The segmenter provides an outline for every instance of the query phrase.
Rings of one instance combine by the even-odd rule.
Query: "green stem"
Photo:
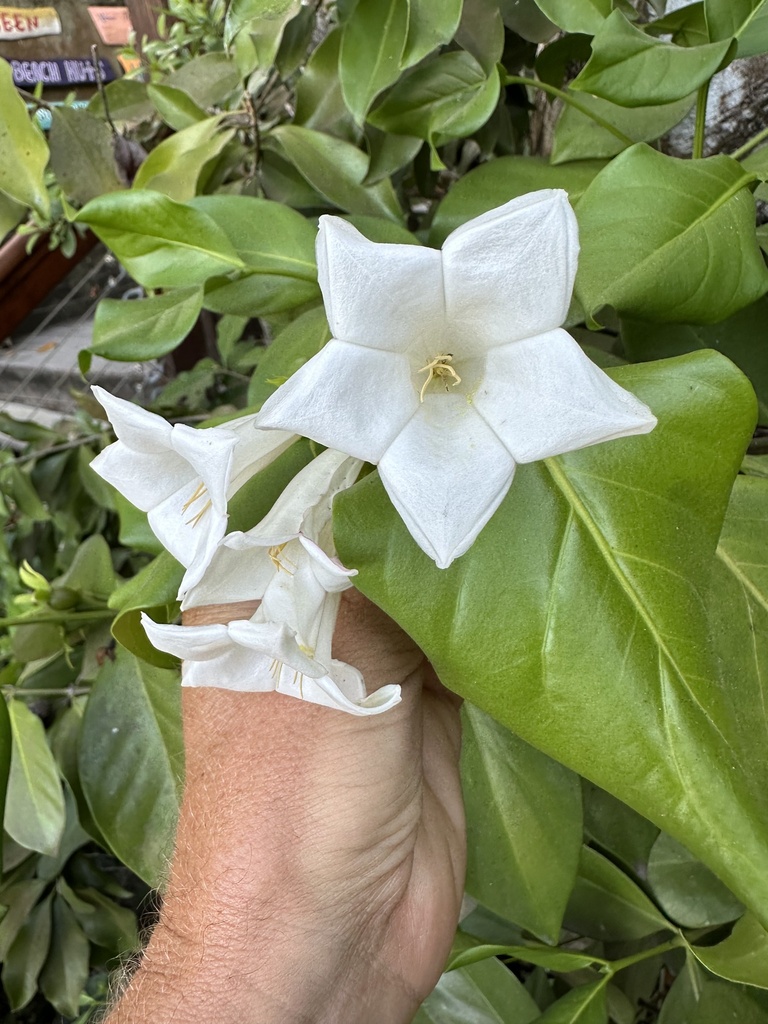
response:
[[[759,132],[731,154],[732,159],[740,160],[755,148],[762,142],[768,139],[768,126]]]
[[[90,688],[39,689],[27,689],[15,687],[1,687],[0,692],[6,697],[16,698],[25,697],[39,698],[46,697],[64,697],[71,698],[86,695],[90,693]]]
[[[595,113],[585,105],[574,99],[572,95],[556,87],[538,80],[522,76],[508,75],[505,80],[505,84],[519,84],[540,90],[560,99],[586,116],[628,146],[634,145],[635,140],[630,138],[608,121]]]
[[[618,972],[634,964],[685,945],[683,938],[678,935],[672,939],[655,947],[626,957],[622,959],[610,962],[608,973],[612,976]]]
[[[43,615],[31,617],[16,617],[0,618],[0,628],[9,628],[26,625],[47,624],[51,623],[68,625],[73,622],[99,621],[114,618],[116,613],[110,609],[97,610]]]
[[[692,157],[699,160],[703,157],[705,136],[706,118],[706,112],[710,81],[708,80],[698,89],[695,126]]]

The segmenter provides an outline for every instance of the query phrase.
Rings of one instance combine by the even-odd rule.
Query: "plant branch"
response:
[[[704,154],[707,103],[710,84],[710,79],[700,86],[697,95],[697,100],[694,137],[692,155],[693,159],[701,159]]]
[[[25,625],[48,624],[65,624],[104,620],[114,618],[117,612],[106,609],[94,610],[90,611],[74,612],[58,614],[47,614],[26,617],[22,616],[13,616],[5,618],[0,618],[0,628],[12,628]]]
[[[54,107],[53,105],[36,97],[31,93],[27,92],[27,91],[17,87],[17,91],[22,98],[26,101],[33,104],[40,109],[45,109],[53,112]]]
[[[768,126],[759,132],[731,154],[732,159],[740,160],[755,148],[762,142],[768,140]]]
[[[577,100],[567,92],[542,81],[522,76],[509,75],[505,79],[505,84],[519,84],[543,91],[560,99],[565,103],[573,107],[610,133],[626,145],[634,145],[635,141],[629,137],[614,125],[592,111],[588,107]]]
[[[104,435],[100,433],[79,438],[69,442],[66,442],[43,449],[39,449],[8,462],[0,465],[0,473],[6,468],[13,466],[17,467],[22,464],[53,454],[75,449],[92,441],[98,440]]]
[[[620,971],[634,964],[685,945],[685,941],[679,934],[672,939],[655,947],[640,952],[615,961],[611,961],[607,972],[611,976]]]
[[[0,687],[0,692],[6,697],[16,698],[23,697],[41,698],[42,697],[60,697],[64,696],[70,699],[74,697],[86,695],[90,693],[90,688],[83,688],[69,687],[61,689],[27,689],[10,686]]]

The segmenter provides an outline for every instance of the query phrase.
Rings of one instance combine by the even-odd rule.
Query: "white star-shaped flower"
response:
[[[527,463],[616,438],[651,431],[657,422],[650,410],[596,367],[561,327],[569,307],[578,258],[578,226],[564,190],[545,190],[522,196],[459,227],[447,239],[441,251],[413,245],[372,243],[340,217],[321,216],[317,247],[319,279],[333,339],[269,398],[256,420],[260,427],[293,431],[377,465],[382,483],[417,544],[443,569],[467,550],[507,494],[517,463]]]
[[[118,439],[102,451],[91,463],[91,467],[137,507],[148,514],[149,525],[162,544],[186,569],[179,592],[179,598],[200,581],[226,529],[228,499],[252,476],[276,459],[297,437],[292,432],[257,430],[253,414],[230,421],[225,426],[197,429],[181,424],[171,425],[161,417],[94,386],[93,393],[106,412]]]

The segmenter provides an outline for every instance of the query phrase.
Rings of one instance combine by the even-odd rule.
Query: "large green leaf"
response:
[[[605,788],[683,842],[727,883],[736,895],[768,921],[768,812],[765,806],[764,741],[739,730],[734,711],[745,699],[736,676],[726,689],[719,685],[710,653],[705,601],[707,582],[732,483],[754,423],[754,396],[745,378],[724,358],[710,351],[660,363],[618,367],[609,374],[649,404],[660,423],[650,435],[602,444],[537,465],[521,466],[507,498],[468,553],[446,570],[438,570],[411,540],[374,474],[335,499],[334,514],[337,548],[344,564],[359,569],[355,584],[401,624],[428,654],[445,684],[465,696],[531,744]]]
[[[691,944],[689,948],[701,963],[711,972],[729,980],[768,989],[768,931],[750,914],[746,914],[737,922],[729,936],[723,941],[715,945],[699,945]]]
[[[768,1009],[764,1001],[761,1006],[757,1000],[759,994],[755,989],[729,984],[707,975],[699,968],[687,964],[685,970],[679,974],[664,1001],[657,1024],[725,1024],[728,1020],[738,1024],[768,1024]]]
[[[695,858],[680,844],[662,832],[651,851],[648,867],[648,884],[654,896],[666,914],[679,925],[689,928],[702,928],[733,921],[743,913],[743,906],[712,873],[708,868]]]
[[[34,908],[18,933],[3,963],[2,982],[12,1010],[19,1010],[29,1003],[37,990],[37,981],[48,954],[51,935],[51,897],[49,896]]]
[[[87,202],[97,196],[123,188],[123,184],[118,176],[111,131],[107,124],[86,110],[60,106],[53,109],[49,139],[51,168],[69,200],[79,205]]]
[[[66,1017],[73,1018],[77,1016],[80,998],[89,976],[90,944],[72,911],[62,897],[56,894],[53,901],[53,927],[49,954],[41,973],[39,981],[41,991],[58,1012]]]
[[[192,98],[186,91],[168,84],[148,84],[147,89],[147,95],[165,122],[175,131],[180,131],[206,119],[207,114]]]
[[[533,1024],[608,1024],[608,1015],[606,1001],[607,977],[573,989],[552,1005],[536,1020]]]
[[[192,331],[202,307],[203,288],[170,289],[167,293],[133,301],[103,299],[97,306],[93,332],[92,353],[114,360],[138,362],[162,357],[173,350]]]
[[[533,190],[544,188],[562,188],[569,192],[571,202],[576,202],[604,165],[601,161],[581,161],[568,165],[554,167],[541,157],[504,156],[477,167],[456,182],[438,206],[429,234],[429,245],[440,246],[450,232],[468,220]]]
[[[147,288],[188,287],[201,283],[211,276],[245,268],[222,229],[204,213],[189,206],[175,202],[166,196],[152,190],[137,190],[100,196],[90,202],[78,213],[76,220],[88,224],[104,243],[110,247],[131,275]]]
[[[467,818],[468,840],[467,891],[485,906],[552,944],[557,941],[565,907],[575,880],[582,839],[581,795],[578,777],[522,741],[470,703],[465,703],[463,710],[462,777]]]
[[[409,6],[407,0],[358,0],[353,12],[343,26],[338,71],[342,92],[347,106],[354,116],[357,123],[361,125],[375,97],[398,79],[409,27]]]
[[[158,145],[141,164],[134,180],[134,188],[138,190],[149,189],[160,192],[179,203],[191,199],[199,191],[198,184],[205,165],[220,153],[234,135],[234,129],[221,130],[221,116],[215,116],[195,123],[172,134]]]
[[[443,975],[434,991],[422,1005],[412,1024],[526,1024],[539,1018],[539,1010],[532,998],[514,975],[497,960],[487,960]]]
[[[93,687],[84,717],[81,737],[79,767],[83,790],[96,823],[117,856],[150,885],[158,885],[164,877],[170,856],[178,807],[183,761],[178,673],[150,666],[118,647],[115,660],[106,662]]]
[[[200,55],[186,62],[169,76],[164,84],[186,93],[201,109],[223,104],[232,93],[241,86],[241,77],[235,62],[226,52],[212,52]]]
[[[12,700],[8,707],[12,737],[12,753],[4,821],[6,832],[17,842],[28,849],[49,855],[56,853],[65,828],[65,807],[63,790],[54,758],[48,745],[42,721],[20,700]]]
[[[408,30],[405,48],[402,58],[402,67],[409,67],[417,63],[439,46],[450,42],[458,26],[462,10],[462,0],[441,0],[440,4],[432,0],[408,0]]]
[[[594,34],[600,29],[606,18],[610,15],[613,5],[612,0],[536,0],[538,6],[545,15],[564,32]]]
[[[44,180],[44,173],[49,154],[47,143],[37,125],[30,119],[24,102],[15,89],[10,63],[0,58],[0,108],[2,115],[0,122],[0,191],[25,207],[31,207],[44,219],[48,217],[50,210],[50,203]]]
[[[738,57],[749,57],[768,50],[768,6],[764,0],[704,0],[707,26],[711,40],[729,40],[734,37],[738,39]]]
[[[622,314],[653,321],[715,323],[760,298],[768,289],[768,272],[754,237],[754,202],[749,191],[750,175],[727,155],[700,160],[677,160],[639,143],[618,156],[597,176],[577,204],[582,249],[576,291],[587,313],[594,315],[602,306],[612,305]]]
[[[670,103],[688,96],[719,70],[731,46],[730,40],[693,47],[682,47],[656,39],[630,23],[621,11],[615,10],[605,21],[594,36],[592,56],[585,67],[571,83],[571,88],[593,94],[621,105],[631,107]]]

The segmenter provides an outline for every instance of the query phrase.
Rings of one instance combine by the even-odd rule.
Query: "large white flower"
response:
[[[147,512],[149,525],[162,544],[186,569],[179,592],[180,598],[200,580],[226,530],[228,499],[252,476],[278,457],[297,438],[293,432],[257,430],[253,414],[230,421],[225,426],[195,429],[183,424],[171,425],[161,417],[94,386],[94,395],[105,410],[118,438],[93,460],[91,467],[141,510]]]
[[[257,419],[259,426],[297,431],[321,443],[376,464],[383,484],[418,545],[443,569],[468,549],[507,493],[516,466],[611,439],[652,430],[657,420],[647,407],[597,368],[561,326],[567,314],[577,266],[578,226],[564,190],[543,190],[518,198],[467,223],[450,234],[441,251],[413,245],[371,243],[342,218],[322,216],[317,243],[319,278],[333,339],[269,398]]]
[[[331,506],[334,495],[354,482],[362,462],[328,449],[295,476],[264,520],[247,533],[232,533],[223,539],[202,581],[186,595],[183,607],[260,600],[260,606],[250,620],[237,620],[225,625],[188,626],[160,625],[145,616],[143,625],[154,646],[185,659],[183,685],[212,686],[249,691],[275,690],[357,715],[381,713],[400,701],[400,687],[387,685],[368,697],[360,671],[332,657],[332,639],[342,591],[348,588],[354,571],[343,567],[333,553],[331,529]]]

